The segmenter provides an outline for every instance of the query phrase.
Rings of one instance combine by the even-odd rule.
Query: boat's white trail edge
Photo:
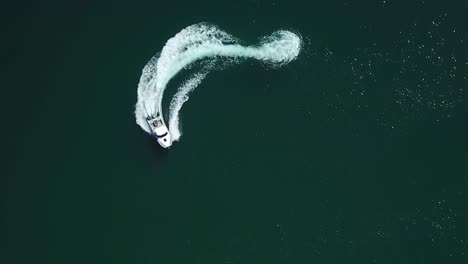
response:
[[[224,65],[240,62],[244,59],[256,59],[271,67],[279,67],[287,64],[297,58],[301,50],[302,40],[298,34],[285,30],[280,30],[261,38],[258,44],[250,46],[240,46],[238,39],[214,26],[206,23],[199,23],[186,28],[167,41],[161,52],[155,55],[143,69],[138,86],[138,99],[135,110],[136,123],[145,131],[151,133],[145,119],[148,115],[154,115],[162,105],[163,93],[169,81],[179,72],[202,60],[206,60],[210,63],[201,64],[199,72],[194,74],[178,88],[177,92],[171,100],[168,124],[171,135],[174,141],[180,140],[181,135],[179,115],[184,103],[189,99],[188,94],[196,88],[210,71],[225,67]]]

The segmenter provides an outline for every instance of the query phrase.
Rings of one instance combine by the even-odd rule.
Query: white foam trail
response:
[[[172,99],[170,106],[169,125],[169,129],[173,141],[178,141],[181,135],[181,131],[179,125],[179,113],[184,103],[189,99],[188,94],[192,91],[199,85],[206,75],[208,73],[199,73],[196,74],[182,85]]]
[[[153,57],[143,70],[138,87],[138,99],[135,112],[137,122],[145,131],[150,132],[144,118],[148,115],[156,113],[161,106],[164,91],[169,81],[178,73],[185,68],[202,59],[208,59],[212,58],[236,60],[250,58],[259,60],[273,67],[278,67],[288,63],[295,59],[301,50],[302,40],[297,34],[284,30],[277,31],[267,37],[263,37],[257,46],[243,46],[239,44],[237,39],[214,26],[205,23],[201,23],[187,27],[167,41],[160,54]],[[178,140],[181,135],[179,128],[179,113],[184,102],[188,101],[188,94],[198,86],[210,69],[216,69],[216,63],[207,67],[203,68],[203,72],[195,75],[181,86],[171,102],[169,118],[169,130],[174,140]]]

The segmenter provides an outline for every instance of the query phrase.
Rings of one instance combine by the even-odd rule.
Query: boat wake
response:
[[[187,27],[167,41],[161,52],[155,55],[144,68],[138,86],[138,99],[135,111],[136,122],[142,129],[151,134],[151,131],[144,118],[160,111],[164,91],[169,81],[182,70],[193,66],[196,62],[200,62],[200,69],[179,87],[177,92],[171,100],[168,124],[173,141],[177,141],[181,137],[179,114],[184,103],[189,99],[188,94],[198,86],[209,72],[246,59],[256,59],[271,67],[280,67],[294,60],[298,55],[301,49],[302,41],[298,35],[290,31],[280,30],[268,36],[261,38],[257,45],[247,46],[240,45],[238,39],[214,26],[206,23],[201,23]]]

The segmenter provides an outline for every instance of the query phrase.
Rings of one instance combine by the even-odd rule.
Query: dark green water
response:
[[[468,263],[468,125],[467,114],[468,38],[467,3],[434,1],[335,1],[318,3],[250,0],[183,3],[176,1],[115,1],[97,4],[90,1],[68,3],[18,2],[2,7],[2,111],[3,162],[0,185],[1,204],[0,263],[225,263]],[[208,75],[182,109],[183,137],[168,151],[163,151],[156,141],[136,126],[133,113],[139,76],[145,63],[164,46],[165,41],[187,26],[202,21],[211,22],[248,43],[255,43],[258,37],[282,28],[300,33],[305,41],[303,51],[296,61],[281,69],[269,69],[253,61]],[[183,72],[166,90],[166,99],[170,97],[184,76]]]

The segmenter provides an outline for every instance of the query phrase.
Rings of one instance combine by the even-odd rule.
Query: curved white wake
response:
[[[301,49],[302,42],[300,37],[295,33],[284,30],[277,31],[270,35],[261,39],[259,44],[254,46],[241,46],[236,38],[212,25],[201,23],[187,27],[167,41],[161,52],[150,60],[143,70],[138,87],[138,99],[135,112],[137,124],[141,126],[146,132],[151,133],[145,120],[146,116],[156,113],[161,106],[164,91],[169,81],[180,71],[191,66],[194,62],[204,59],[221,59],[237,62],[247,58],[257,59],[273,67],[277,67],[287,64],[297,57]],[[188,94],[198,86],[211,69],[216,69],[216,62],[203,66],[201,72],[194,75],[181,86],[171,101],[169,117],[169,130],[174,141],[181,137],[179,126],[179,113],[183,105],[188,99]]]

